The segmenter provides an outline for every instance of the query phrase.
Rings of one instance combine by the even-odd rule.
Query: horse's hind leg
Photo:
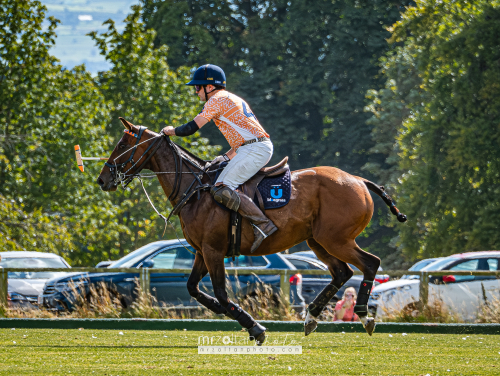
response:
[[[321,239],[319,242],[333,255],[344,262],[349,263],[357,267],[363,274],[363,280],[358,291],[356,303],[354,309],[354,313],[356,313],[369,335],[372,335],[375,327],[375,323],[374,319],[368,317],[368,300],[374,281],[377,272],[380,265],[380,259],[374,255],[371,254],[364,251],[353,241],[347,243],[336,247],[332,245],[329,245]]]
[[[331,255],[317,242],[313,239],[309,239],[307,243],[321,261],[326,264],[332,277],[332,282],[325,287],[308,307],[304,327],[304,331],[306,336],[313,332],[317,327],[317,321],[315,320],[321,313],[333,297],[344,284],[350,279],[353,274],[353,272],[349,266],[344,262]]]
[[[203,258],[199,252],[197,252],[195,258],[192,270],[187,283],[187,288],[190,295],[197,301],[204,306],[212,311],[217,314],[226,314],[226,310],[217,300],[203,292],[199,291],[199,283],[202,279],[208,272],[207,267]]]
[[[226,315],[235,320],[244,328],[248,330],[251,340],[255,339],[258,345],[262,345],[266,338],[265,334],[266,328],[256,322],[249,314],[236,304],[229,300],[226,290],[225,281],[224,255],[216,251],[211,248],[204,246],[203,251],[204,258],[211,278],[215,296],[220,304],[226,311]]]
[[[358,291],[356,303],[354,307],[354,311],[358,316],[368,334],[371,336],[375,328],[375,323],[374,319],[368,316],[368,301],[378,269],[380,265],[380,259],[376,256],[362,250],[358,245],[354,243],[354,251],[349,252],[347,256],[341,259],[354,265],[363,272],[363,280]]]

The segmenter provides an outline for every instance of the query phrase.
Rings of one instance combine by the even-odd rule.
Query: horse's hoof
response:
[[[375,328],[376,323],[375,322],[374,318],[368,318],[365,324],[364,325],[365,329],[370,336],[372,336],[373,333]]]
[[[257,346],[262,346],[265,341],[266,337],[265,332],[261,333],[256,339],[255,338]]]
[[[317,322],[314,317],[314,316],[311,315],[309,311],[308,310],[305,318],[304,329],[305,336],[306,336],[315,331],[317,327]]]
[[[258,323],[256,323],[253,327],[248,330],[250,337],[251,341],[255,339],[257,345],[260,346],[263,344],[266,338],[265,332],[267,329]]]
[[[304,333],[306,337],[317,329],[317,321],[313,319],[304,324]]]

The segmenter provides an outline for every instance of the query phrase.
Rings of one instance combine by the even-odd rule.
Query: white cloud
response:
[[[92,15],[78,15],[78,20],[81,21],[92,21],[93,19]]]

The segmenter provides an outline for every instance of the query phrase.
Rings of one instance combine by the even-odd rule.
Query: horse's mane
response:
[[[178,148],[180,153],[182,157],[190,161],[202,170],[203,170],[206,163],[204,160],[193,154],[193,153],[179,145],[174,142],[170,139],[171,142]],[[154,133],[159,136],[159,134],[155,132],[151,131],[153,133]]]
[[[181,146],[177,144],[172,141],[172,142],[176,147],[180,149],[182,156],[192,162],[202,170],[203,170],[206,163],[207,162],[192,153]]]

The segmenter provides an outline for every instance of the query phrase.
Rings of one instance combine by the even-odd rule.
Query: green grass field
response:
[[[197,348],[200,336],[228,337],[241,343],[248,335],[244,332],[145,331],[86,330],[70,330],[0,329],[0,375],[31,375],[35,374],[52,375],[146,375],[152,374],[171,375],[319,375],[489,375],[500,374],[500,335],[466,335],[376,334],[372,338],[365,334],[315,333],[305,338],[301,333],[269,333],[268,343],[289,344],[293,341],[303,347],[303,355],[198,355]]]

